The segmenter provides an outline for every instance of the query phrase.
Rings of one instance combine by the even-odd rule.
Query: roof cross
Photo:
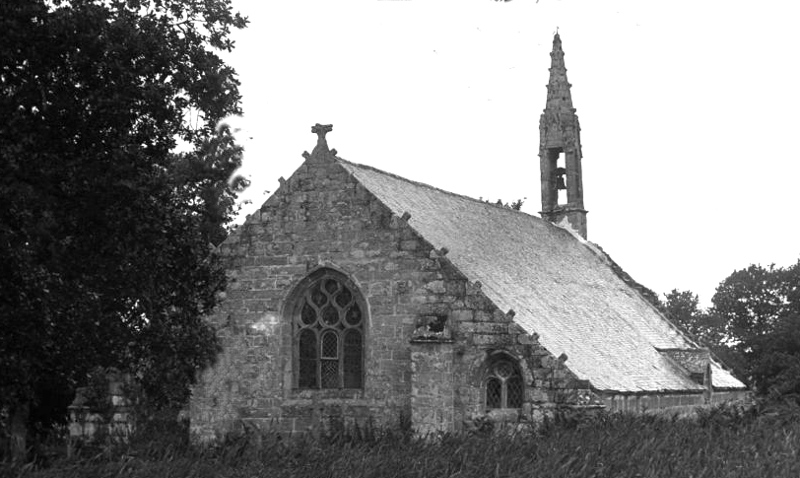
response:
[[[312,127],[311,132],[317,134],[320,140],[325,140],[325,136],[328,132],[332,131],[332,124],[324,125],[317,123]]]
[[[324,125],[317,123],[312,127],[311,132],[318,135],[318,141],[316,146],[312,152],[312,155],[315,155],[319,153],[328,153],[329,150],[325,136],[328,132],[332,131],[332,124]]]

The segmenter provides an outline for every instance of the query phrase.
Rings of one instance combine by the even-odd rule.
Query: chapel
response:
[[[190,409],[191,429],[200,440],[209,440],[244,426],[295,434],[336,423],[394,427],[409,426],[420,433],[462,431],[483,420],[510,422],[536,421],[559,410],[677,410],[743,398],[747,388],[707,351],[678,329],[644,296],[643,289],[599,247],[587,240],[587,212],[584,207],[580,126],[571,97],[560,36],[554,36],[546,106],[540,120],[541,217],[449,192],[341,158],[326,142],[332,125],[314,125],[318,144],[288,180],[281,179],[279,189],[217,248],[229,269],[226,296],[209,320],[221,340],[222,351],[216,364],[204,372],[194,389]]]

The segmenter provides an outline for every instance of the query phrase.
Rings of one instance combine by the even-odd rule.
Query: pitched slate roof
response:
[[[557,357],[564,352],[568,358],[566,366],[581,379],[588,380],[598,390],[624,392],[681,391],[701,391],[702,386],[693,381],[657,350],[696,347],[636,291],[622,281],[611,268],[609,258],[595,246],[568,230],[531,215],[441,190],[369,167],[348,162],[337,158],[338,162],[366,188],[396,214],[410,213],[409,225],[436,248],[446,247],[449,251],[447,257],[470,281],[481,281],[483,291],[502,311],[515,310],[514,320],[528,332],[538,334],[540,343]],[[723,388],[744,388],[743,384],[718,364],[712,363],[713,386]]]

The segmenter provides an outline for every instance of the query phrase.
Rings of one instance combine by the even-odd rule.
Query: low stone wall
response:
[[[603,395],[602,399],[607,411],[614,412],[644,413],[650,411],[669,411],[673,412],[688,411],[701,406],[716,405],[732,402],[749,402],[750,392],[743,390],[735,390],[733,391],[715,391],[711,396],[711,401],[707,400],[705,392],[695,393],[671,394],[667,393],[663,394],[644,395],[624,394]]]
[[[102,439],[107,437],[124,439],[132,433],[133,427],[131,401],[125,396],[126,386],[132,382],[130,375],[121,373],[118,369],[110,368],[105,370],[94,372],[90,378],[90,385],[78,388],[72,404],[68,407],[69,415],[69,432],[71,441],[89,441]]]
[[[711,398],[711,404],[715,405],[725,403],[736,403],[753,404],[753,395],[751,391],[747,390],[733,390],[731,391],[715,391]]]
[[[649,411],[670,409],[674,410],[682,408],[691,408],[704,405],[706,401],[703,392],[695,394],[667,394],[645,395],[623,395],[625,394],[603,396],[603,401],[608,412],[620,412],[641,413]]]

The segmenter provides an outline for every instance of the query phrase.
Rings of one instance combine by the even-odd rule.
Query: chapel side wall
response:
[[[590,389],[589,383],[578,379],[568,368],[568,362],[558,359],[540,344],[536,335],[530,335],[512,320],[514,314],[499,310],[484,294],[479,283],[467,284],[465,309],[454,311],[456,347],[454,354],[457,360],[455,368],[457,389],[455,403],[456,431],[477,425],[487,419],[497,422],[537,422],[561,409],[594,408],[601,406],[601,402]],[[486,409],[485,382],[489,357],[497,353],[502,353],[518,361],[524,384],[524,405],[518,410],[490,410]]]
[[[411,402],[413,427],[420,435],[435,432],[457,432],[476,426],[486,420],[507,422],[537,421],[561,408],[600,408],[601,403],[591,390],[588,382],[579,380],[569,371],[565,361],[555,357],[538,342],[538,337],[529,334],[513,321],[513,312],[503,312],[485,295],[479,282],[470,282],[447,258],[447,251],[432,250],[429,255],[441,264],[441,268],[413,297],[418,306],[413,310],[417,315],[416,327],[411,336],[412,388]],[[521,409],[487,410],[485,392],[487,366],[498,352],[518,364],[524,384],[524,402]],[[446,317],[444,331],[437,333],[427,332],[424,322],[427,317]]]

